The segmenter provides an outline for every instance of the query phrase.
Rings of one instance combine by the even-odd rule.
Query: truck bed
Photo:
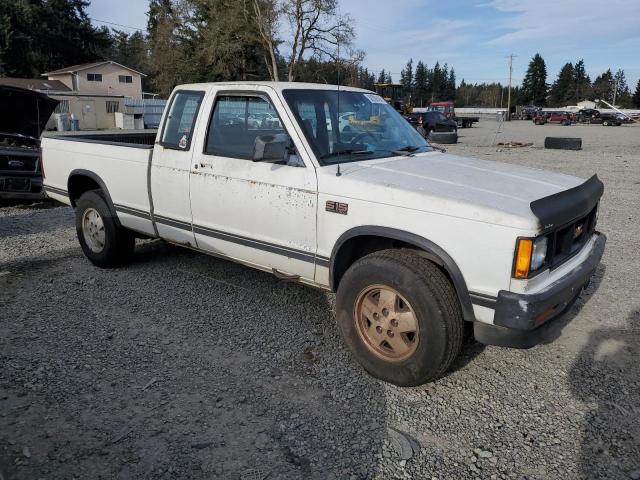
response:
[[[146,131],[133,133],[109,132],[95,132],[48,135],[42,138],[43,165],[45,174],[44,187],[48,196],[64,203],[71,204],[73,174],[77,173],[90,174],[97,184],[108,185],[108,191],[121,223],[125,226],[142,233],[153,234],[153,226],[149,216],[138,212],[150,212],[150,205],[148,183],[149,168],[155,140],[155,132]]]
[[[104,144],[111,145],[128,146],[142,148],[152,148],[156,139],[157,130],[140,130],[136,131],[125,131],[121,132],[105,131],[71,132],[54,132],[48,133],[42,136],[49,138],[57,138],[70,141]]]

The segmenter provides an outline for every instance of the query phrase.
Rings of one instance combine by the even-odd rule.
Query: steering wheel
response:
[[[375,142],[378,140],[376,136],[371,132],[362,132],[358,134],[351,140],[350,144],[356,144],[362,139],[368,136],[372,138]]]

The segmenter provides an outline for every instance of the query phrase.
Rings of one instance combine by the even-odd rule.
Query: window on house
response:
[[[106,101],[106,112],[109,113],[114,113],[119,112],[119,108],[120,102],[116,101]]]
[[[102,74],[88,73],[87,76],[87,80],[89,81],[98,82],[102,82]]]
[[[119,83],[125,83],[129,84],[133,83],[133,77],[128,75],[120,75],[119,78]]]
[[[179,91],[174,95],[169,112],[166,118],[162,136],[162,145],[169,148],[184,150],[189,150],[190,146],[197,114],[204,96],[204,92],[192,91]]]

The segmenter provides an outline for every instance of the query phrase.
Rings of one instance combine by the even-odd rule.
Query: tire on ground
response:
[[[428,136],[428,141],[439,144],[456,144],[458,140],[458,136],[457,132],[431,132]]]
[[[117,225],[116,221],[100,190],[93,190],[85,193],[77,200],[75,213],[76,221],[76,230],[79,242],[85,255],[94,265],[104,268],[111,268],[124,265],[130,260],[134,250],[135,242],[135,237],[133,233]],[[84,213],[89,209],[95,209],[101,217],[104,228],[104,246],[100,252],[93,251],[86,241],[83,230],[83,221]]]
[[[360,259],[347,270],[339,284],[336,301],[336,319],[344,340],[359,363],[374,377],[401,386],[414,386],[436,379],[444,374],[459,353],[463,341],[464,322],[460,305],[454,288],[444,273],[433,263],[410,249],[377,251]],[[399,359],[388,359],[373,351],[362,333],[358,322],[369,322],[368,316],[358,318],[356,311],[361,295],[366,291],[380,286],[393,288],[407,302],[418,326],[417,334],[412,337],[415,345],[407,357]],[[380,313],[373,313],[376,318],[380,319]]]
[[[544,147],[548,149],[578,150],[581,150],[582,146],[582,138],[566,137],[545,137]]]

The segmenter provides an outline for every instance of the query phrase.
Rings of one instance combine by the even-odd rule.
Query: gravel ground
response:
[[[300,286],[282,283],[270,275],[155,241],[139,242],[134,264],[122,269],[99,270],[89,265],[76,242],[71,209],[47,202],[3,205],[0,215],[0,479],[142,478],[247,479],[468,479],[580,479],[585,478],[640,479],[640,259],[638,255],[640,188],[640,126],[533,126],[529,121],[504,124],[484,120],[478,127],[461,131],[460,144],[448,147],[449,152],[549,169],[587,177],[596,171],[606,186],[598,227],[609,237],[606,255],[587,292],[559,325],[555,341],[523,352],[468,343],[451,372],[442,380],[416,388],[400,388],[384,384],[365,374],[342,345],[334,321],[334,296]],[[582,136],[585,148],[579,152],[542,150],[545,135]],[[534,142],[532,147],[502,150],[493,146],[498,141]]]

